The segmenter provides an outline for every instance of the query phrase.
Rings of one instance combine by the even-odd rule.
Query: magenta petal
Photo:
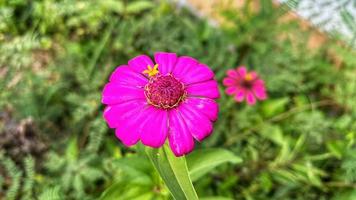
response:
[[[236,94],[237,90],[237,88],[233,86],[229,87],[228,86],[225,90],[226,94],[231,95],[232,95]]]
[[[198,64],[194,66],[190,65],[187,65],[186,68],[188,68],[184,70],[184,74],[176,74],[174,73],[175,76],[186,85],[195,83],[202,82],[212,79],[213,79],[214,75],[213,71],[206,65],[202,64]]]
[[[151,58],[146,55],[140,55],[128,61],[128,65],[135,71],[139,73],[143,73],[143,71],[147,69],[148,65],[152,67],[154,66],[154,64],[151,59]]]
[[[223,85],[228,86],[232,86],[236,85],[236,79],[230,78],[231,77],[227,77],[223,79]]]
[[[115,129],[115,134],[118,139],[126,146],[129,147],[134,145],[139,141],[140,137],[139,133],[135,130],[135,127],[131,125],[131,126],[126,125],[124,126],[120,126],[119,128]]]
[[[266,99],[267,97],[267,95],[264,88],[265,87],[255,86],[253,87],[253,91],[257,99],[262,100]]]
[[[251,71],[250,73],[249,71],[249,75],[250,75],[252,80],[258,79],[256,78],[258,77],[256,72],[255,71]]]
[[[110,82],[105,85],[103,90],[102,99],[102,103],[105,104],[116,104],[135,99],[145,99],[144,90],[141,88],[136,87],[132,86],[121,85],[119,84]]]
[[[210,120],[214,121],[216,120],[218,116],[219,108],[218,104],[213,100],[209,98],[199,98],[189,97],[182,103],[188,107],[193,110],[201,113],[208,117]]]
[[[235,97],[234,95],[234,99],[238,102],[242,102],[245,96],[245,91],[241,89],[238,89],[236,92]]]
[[[116,136],[127,146],[131,146],[137,143],[145,132],[147,128],[145,126],[146,124],[151,122],[153,118],[152,119],[153,116],[149,114],[151,113],[150,106],[146,106],[148,105],[145,101],[140,107],[139,105],[135,111],[130,111],[122,113],[121,115],[117,116],[116,117],[118,121],[118,125],[115,132]],[[131,114],[127,114],[128,112],[130,113],[131,112]]]
[[[229,71],[228,69],[226,73],[228,77],[235,78],[235,79],[240,77],[239,76],[239,75],[237,71],[235,70],[229,69]]]
[[[125,145],[129,147],[136,144],[140,139],[140,135],[138,131],[137,130],[137,125],[139,125],[140,121],[136,119],[135,120],[135,116],[132,116],[133,118],[121,124],[116,128],[115,133],[116,137]]]
[[[183,104],[179,106],[178,110],[181,114],[182,118],[184,119],[185,123],[190,131],[190,132],[196,140],[201,141],[212,133],[212,123],[205,115],[194,109],[194,107],[189,104]]]
[[[211,80],[205,82],[193,84],[188,86],[187,89],[188,96],[191,96],[206,97],[215,99],[220,97],[218,86],[217,82],[215,80]]]
[[[239,68],[238,66],[237,71],[240,76],[240,77],[244,78],[246,76],[247,72],[247,71],[246,67],[242,66],[240,67]]]
[[[174,53],[158,52],[154,54],[155,61],[158,65],[158,69],[159,71],[162,75],[166,75],[167,73],[171,73],[173,70],[176,64],[177,60],[177,55]]]
[[[191,69],[196,67],[199,63],[196,59],[186,56],[182,56],[180,57],[179,57],[172,73],[174,76],[180,80],[183,78],[183,80],[185,76]]]
[[[142,125],[141,141],[144,145],[149,146],[154,148],[158,148],[162,146],[164,144],[167,137],[168,129],[168,114],[166,110],[163,110],[152,107],[151,107],[147,109],[146,116],[149,119],[145,121],[143,127]]]
[[[169,111],[169,132],[168,136],[169,142],[170,147],[175,155],[178,156],[182,156],[192,151],[194,147],[194,141],[192,136],[187,126],[177,110],[173,109],[173,110]]]
[[[251,91],[247,91],[246,94],[246,100],[249,105],[254,105],[256,102],[256,100],[252,92]]]
[[[265,85],[265,84],[263,80],[260,79],[256,79],[258,80],[255,80],[253,84],[255,85],[253,86],[256,86],[263,87],[264,89]]]
[[[119,84],[137,86],[141,86],[143,87],[148,81],[143,75],[132,70],[129,66],[125,65],[120,65],[122,66],[117,67],[110,77],[110,82],[119,83]]]
[[[103,116],[110,128],[115,128],[119,127],[121,123],[126,123],[126,120],[130,120],[133,116],[134,118],[138,112],[144,108],[147,104],[146,100],[142,99],[143,100],[133,100],[125,103],[109,106],[108,105],[104,111]]]

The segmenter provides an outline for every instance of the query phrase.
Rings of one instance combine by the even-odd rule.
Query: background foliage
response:
[[[226,160],[219,160],[221,153],[204,152],[206,163],[196,161],[201,157],[193,154],[186,158],[199,197],[221,196],[225,199],[356,199],[356,189],[356,56],[354,50],[331,38],[318,49],[306,49],[310,31],[300,29],[298,23],[291,21],[284,23],[279,20],[287,11],[285,6],[276,8],[268,1],[261,1],[261,8],[254,13],[248,4],[238,13],[234,11],[221,11],[230,22],[228,26],[212,27],[203,19],[199,19],[188,12],[163,2],[110,0],[101,1],[67,0],[13,0],[0,2],[0,195],[0,199],[37,199],[41,200],[78,199],[171,199],[169,193],[148,159],[140,145],[130,149],[123,147],[102,119],[101,90],[109,75],[117,65],[124,63],[133,56],[144,53],[151,55],[156,51],[172,51],[182,55],[190,55],[209,65],[214,71],[220,84],[226,69],[244,65],[259,72],[267,84],[269,99],[252,107],[236,103],[221,90],[220,115],[213,135],[196,148],[220,147],[226,150]],[[201,166],[208,175],[196,174]]]

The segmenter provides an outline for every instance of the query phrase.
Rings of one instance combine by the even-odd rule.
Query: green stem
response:
[[[172,195],[176,200],[199,200],[199,199],[190,178],[185,158],[184,156],[180,157],[176,157],[171,151],[167,145],[165,145],[161,148],[155,149],[147,147],[146,152],[151,161],[155,168],[158,172]]]

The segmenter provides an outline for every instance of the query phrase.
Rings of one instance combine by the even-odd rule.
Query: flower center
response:
[[[254,78],[253,80],[253,76],[249,73],[247,73],[245,77],[240,81],[241,86],[248,89],[251,89],[255,80]]]
[[[253,85],[253,81],[250,81],[242,80],[240,83],[242,87],[247,89],[251,89]]]
[[[165,109],[172,108],[178,106],[180,102],[184,100],[186,96],[186,92],[183,84],[172,76],[172,75],[169,74],[164,76],[160,75],[155,76],[151,77],[149,81],[145,86],[145,95],[148,102],[149,103],[154,106]]]

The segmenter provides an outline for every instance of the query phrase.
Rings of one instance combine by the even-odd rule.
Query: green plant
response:
[[[2,148],[0,160],[0,199],[39,199],[43,200],[68,199],[115,199],[119,195],[127,199],[172,199],[169,188],[175,187],[164,183],[141,147],[125,148],[115,137],[102,120],[101,91],[109,76],[116,66],[139,54],[152,54],[156,51],[172,51],[182,55],[190,55],[205,63],[214,70],[220,84],[227,69],[242,65],[259,72],[266,83],[269,99],[252,107],[236,103],[221,90],[219,119],[214,125],[214,133],[202,143],[197,143],[195,151],[186,157],[187,171],[198,196],[203,199],[355,199],[355,143],[356,133],[355,52],[351,47],[340,43],[336,37],[328,40],[316,50],[306,48],[311,31],[301,29],[296,22],[283,23],[279,20],[288,10],[286,4],[275,8],[270,1],[261,1],[261,8],[253,13],[250,0],[238,14],[235,9],[222,12],[230,22],[230,26],[211,27],[205,19],[198,18],[188,11],[160,1],[111,1],[35,0],[0,1],[0,135],[15,122],[31,117],[38,129],[35,139],[46,144],[45,159],[41,158],[43,152],[34,154],[25,150],[15,158],[10,150],[25,149],[26,145]],[[156,150],[150,149],[151,159],[156,160]],[[4,120],[5,113],[12,113],[11,120]]]

